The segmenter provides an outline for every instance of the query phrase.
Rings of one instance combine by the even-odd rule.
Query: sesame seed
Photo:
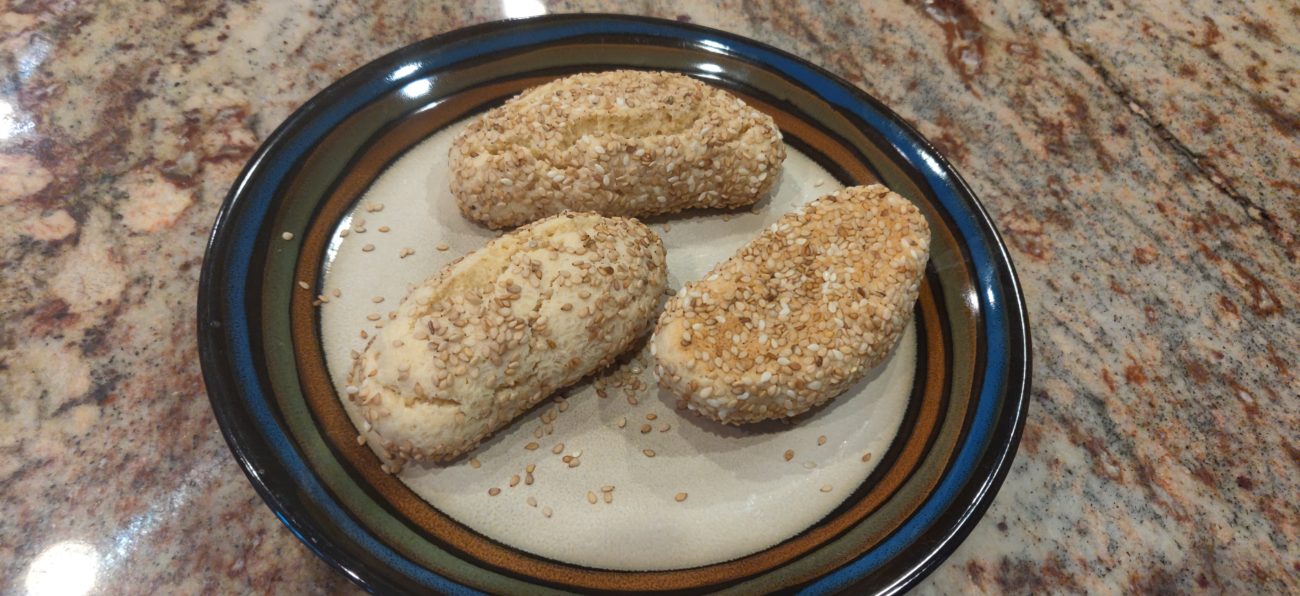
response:
[[[377,304],[380,303],[384,302],[385,298],[381,296],[374,296],[371,300],[372,302]]]
[[[299,280],[297,284],[300,288],[305,290],[310,289],[310,285],[307,282]]]
[[[827,437],[824,435],[820,435],[817,440],[817,444],[820,446],[825,445],[827,441]]]
[[[476,458],[472,458],[468,461],[472,468],[477,469],[481,468],[481,462]]]
[[[435,246],[435,247],[437,251],[444,252],[448,250],[449,250],[450,246],[444,243],[440,243]]]
[[[643,424],[640,430],[641,433],[644,434],[651,432],[652,428],[651,425],[647,424]]]
[[[360,249],[364,252],[370,252],[374,250],[375,248],[373,244],[366,244]]]
[[[282,233],[281,237],[286,241],[291,240],[294,238],[294,234],[290,232],[287,231]]]
[[[529,496],[526,501],[529,506],[532,507],[536,508],[537,506],[537,501],[535,497],[533,496]]]
[[[825,484],[827,485],[823,485],[820,489],[821,492],[826,493],[831,492],[832,488],[833,487],[829,484]]]
[[[647,457],[651,458],[655,457],[656,453],[654,450],[650,449],[643,449],[643,454]]]
[[[390,231],[392,229],[388,226],[382,226],[378,228],[378,231],[382,233],[386,233]]]
[[[687,498],[688,494],[685,492],[679,492],[674,497],[675,501],[679,502],[683,502]]]
[[[667,432],[671,429],[671,425],[668,423],[663,423],[659,429],[661,433],[663,432]]]
[[[625,417],[621,417],[617,423],[618,428],[620,428],[620,429],[625,427],[627,422]]]
[[[795,452],[791,449],[789,449],[784,452],[783,456],[784,460],[788,462],[792,460],[795,454]]]
[[[549,518],[551,517],[553,513],[552,509],[548,506],[549,507],[544,507],[542,510],[544,517]]]
[[[536,468],[536,464],[531,463],[527,465],[525,469],[526,473],[530,473],[530,474],[534,472]]]
[[[551,450],[553,454],[559,454],[563,452],[564,448],[564,443],[558,443],[553,446],[552,450]]]
[[[336,288],[334,288],[331,292],[332,296],[336,298],[340,298],[342,294],[340,289]]]
[[[516,474],[511,476],[509,480],[509,487],[515,487],[521,480],[520,475]]]
[[[530,442],[524,446],[525,449],[531,451],[535,450],[539,448],[539,445],[535,442]]]
[[[606,491],[608,492],[603,492],[603,499],[604,503],[608,504],[612,504],[613,496],[612,492]]]
[[[595,493],[591,491],[587,491],[587,501],[591,504],[596,504],[597,500],[597,497]]]
[[[491,496],[496,496],[500,494],[501,491],[502,490],[496,487],[493,487],[488,490],[488,494]]]
[[[872,453],[870,452],[865,452],[861,459],[862,462],[869,462],[872,458]]]

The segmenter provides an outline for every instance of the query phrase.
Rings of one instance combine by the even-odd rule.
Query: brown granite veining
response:
[[[1300,412],[1297,232],[1300,228],[1297,67],[1300,63],[1300,8],[1275,0],[1232,9],[1208,2],[940,1],[811,4],[787,2],[548,2],[550,12],[598,10],[647,14],[731,30],[801,55],[864,87],[915,125],[955,163],[1000,226],[1022,276],[1034,334],[1034,401],[1016,464],[990,510],[965,543],[919,588],[923,593],[1176,591],[1283,593],[1300,591]],[[420,38],[503,15],[500,1],[418,6],[404,2],[229,3],[198,1],[175,7],[124,1],[95,3],[14,2],[0,10],[0,210],[9,224],[0,228],[0,513],[0,593],[21,593],[55,563],[88,560],[99,592],[334,592],[352,589],[294,538],[256,496],[231,458],[207,405],[194,348],[194,298],[204,239],[228,186],[257,145],[302,101],[366,61]]]

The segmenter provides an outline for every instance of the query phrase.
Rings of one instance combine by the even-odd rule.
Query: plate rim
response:
[[[256,492],[289,529],[319,557],[367,591],[388,591],[404,589],[386,578],[383,571],[341,545],[314,520],[283,501],[280,487],[273,486],[266,463],[279,465],[265,437],[253,430],[252,415],[239,407],[241,401],[231,385],[234,378],[225,361],[227,337],[217,315],[223,290],[215,284],[225,263],[232,218],[236,215],[250,181],[265,169],[267,160],[282,148],[290,134],[309,121],[321,109],[358,84],[389,73],[405,59],[437,50],[439,46],[521,26],[610,21],[645,24],[678,29],[700,37],[719,38],[764,50],[805,67],[847,90],[855,101],[866,103],[910,137],[934,171],[956,187],[991,252],[988,259],[996,271],[997,280],[981,280],[980,289],[991,283],[1002,288],[1008,338],[1005,388],[1002,393],[1002,411],[994,421],[987,450],[977,461],[972,475],[956,496],[974,492],[969,502],[956,498],[921,535],[943,529],[936,542],[892,583],[879,589],[879,593],[897,593],[913,587],[942,563],[973,530],[1006,478],[1018,448],[1028,410],[1032,365],[1032,340],[1023,291],[1008,250],[988,213],[961,175],[930,141],[892,110],[854,84],[798,56],[756,40],[717,29],[672,20],[617,14],[592,13],[584,14],[553,14],[530,18],[496,20],[456,29],[408,44],[356,68],[307,100],[269,134],[241,171],[221,205],[208,238],[198,288],[197,324],[200,362],[209,400],[226,443]],[[820,593],[841,590],[864,578],[866,572],[853,573],[860,557],[803,587],[807,592]],[[450,592],[476,592],[427,569],[432,584]],[[941,519],[955,515],[956,519],[939,529]],[[298,482],[280,479],[294,487]]]

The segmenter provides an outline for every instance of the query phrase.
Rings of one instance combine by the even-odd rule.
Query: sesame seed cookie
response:
[[[730,208],[751,205],[770,192],[786,154],[781,134],[773,119],[723,90],[677,73],[620,70],[569,76],[527,90],[469,124],[453,142],[449,155],[451,177],[450,188],[464,216],[493,228],[516,226],[566,210],[590,211],[610,215],[641,217],[703,207]]]
[[[846,188],[818,199],[781,218],[733,256],[714,268],[704,280],[687,284],[667,305],[659,320],[651,346],[660,385],[678,396],[679,404],[722,423],[739,424],[798,415],[837,396],[883,361],[909,323],[928,256],[930,237],[927,221],[913,204],[880,185]]]
[[[451,263],[437,275],[417,286],[404,298],[395,315],[353,360],[345,391],[347,399],[362,407],[367,440],[387,454],[389,471],[398,472],[407,461],[449,461],[465,452],[555,391],[573,383],[611,361],[647,329],[667,280],[662,241],[644,225],[632,219],[606,217],[589,213],[562,213],[524,226]]]

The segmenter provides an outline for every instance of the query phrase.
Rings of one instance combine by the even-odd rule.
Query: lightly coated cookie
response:
[[[471,122],[453,142],[449,155],[452,192],[463,215],[493,228],[516,226],[566,210],[590,211],[608,215],[641,217],[703,207],[730,208],[751,205],[770,192],[786,154],[780,131],[772,119],[725,91],[680,74],[621,70],[573,75],[531,88]]]
[[[585,213],[563,213],[524,226],[451,263],[439,273],[415,287],[352,364],[344,394],[363,413],[363,434],[374,449],[384,455],[390,470],[397,473],[407,461],[448,461],[462,454],[553,393],[611,362],[648,328],[667,280],[664,251],[660,237],[636,220]]]

